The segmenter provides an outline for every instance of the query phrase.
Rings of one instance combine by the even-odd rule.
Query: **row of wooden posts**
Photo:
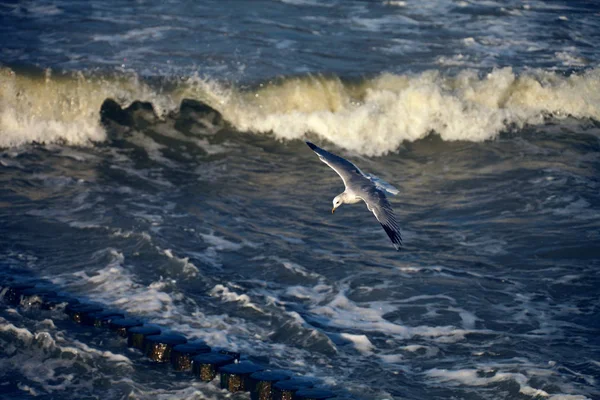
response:
[[[42,310],[52,310],[62,308],[74,323],[98,329],[109,329],[127,340],[128,346],[139,350],[156,363],[169,363],[175,371],[191,373],[195,378],[205,382],[210,382],[219,377],[221,388],[232,392],[249,391],[252,400],[311,400],[332,399],[336,397],[335,393],[325,388],[314,388],[319,383],[314,379],[292,375],[285,371],[275,370],[267,366],[245,361],[240,362],[241,354],[223,349],[214,349],[202,342],[189,342],[185,336],[168,332],[158,326],[146,323],[141,319],[130,317],[121,311],[108,309],[101,305],[80,301],[68,295],[57,293],[51,289],[35,282],[16,282],[7,277],[4,282],[0,282],[0,299],[11,305],[38,308]]]

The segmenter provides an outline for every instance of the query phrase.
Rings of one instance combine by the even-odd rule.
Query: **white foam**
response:
[[[108,35],[103,35],[101,34],[92,36],[92,40],[97,41],[105,41],[111,43],[118,44],[121,42],[128,41],[141,42],[151,40],[158,40],[164,37],[165,33],[169,31],[187,31],[187,29],[183,27],[167,26],[161,26],[157,27],[152,27],[137,29],[132,29],[120,34]]]
[[[174,399],[183,400],[220,400],[224,398],[223,391],[216,385],[208,384],[201,382],[188,381],[190,382],[180,383],[176,381],[171,383],[168,388],[157,388],[151,389],[142,387],[135,385],[133,381],[127,380],[127,384],[135,387],[135,390],[127,395],[127,399],[134,400],[145,400],[149,399],[158,400],[170,400]]]
[[[458,242],[461,246],[470,247],[475,254],[488,255],[493,255],[506,254],[504,248],[507,244],[506,241],[500,239],[492,238],[486,235],[481,235],[469,239],[469,240],[462,240]],[[466,237],[462,238],[466,239]]]
[[[406,1],[394,0],[388,0],[383,2],[385,3],[383,4],[390,6],[402,7],[406,7],[407,6],[407,2]]]
[[[197,307],[190,309],[183,309],[180,303],[182,296],[176,291],[175,281],[162,278],[145,286],[135,282],[126,264],[124,255],[112,248],[96,252],[92,257],[93,263],[107,264],[93,273],[87,273],[82,271],[71,274],[47,277],[51,281],[64,287],[68,287],[70,291],[81,293],[97,302],[106,304],[138,316],[148,318],[149,322],[169,327],[189,336],[200,338],[211,346],[219,346],[236,350],[252,336],[243,322],[228,316],[218,315],[214,316],[203,314]],[[216,290],[215,296],[223,295],[233,301],[245,301],[243,296],[231,291],[225,292]],[[186,299],[187,304],[195,304],[191,299]],[[248,307],[258,307],[249,301]],[[229,335],[222,335],[226,331]],[[247,349],[253,347],[248,344]]]
[[[174,187],[174,184],[167,180],[162,178],[161,175],[160,170],[142,169],[141,168],[129,167],[117,164],[110,165],[110,169],[117,169],[122,171],[134,177],[148,182],[154,185],[160,185],[166,188],[170,188]],[[140,212],[134,213],[134,215],[144,219],[148,218],[152,220],[153,219],[159,219],[162,217],[158,215],[153,215],[139,211]]]
[[[328,303],[311,308],[311,313],[324,317],[322,323],[335,328],[366,332],[375,332],[392,336],[402,340],[418,337],[424,338],[437,343],[453,343],[464,340],[466,335],[470,333],[486,334],[491,332],[485,330],[463,329],[450,325],[446,326],[406,326],[386,320],[383,315],[393,310],[393,306],[388,304],[375,302],[369,303],[367,307],[360,307],[346,297],[345,290],[341,290]],[[313,298],[311,292],[304,290],[306,298]],[[296,288],[296,293],[300,289]]]
[[[303,276],[313,276],[317,277],[320,275],[307,271],[305,268],[298,264],[292,262],[286,261],[282,261],[282,265],[288,270],[289,270],[294,273]]]
[[[241,303],[244,307],[248,307],[253,309],[259,312],[264,313],[264,311],[251,301],[250,297],[245,294],[239,294],[220,284],[218,284],[209,292],[211,296],[220,298],[224,301],[229,302],[237,302]]]
[[[182,265],[183,271],[185,274],[191,277],[196,276],[199,272],[198,268],[194,264],[189,261],[189,257],[181,258],[174,256],[170,249],[166,249],[161,252],[169,258],[177,262]]]
[[[225,239],[225,238],[218,236],[211,232],[212,233],[206,234],[199,233],[204,241],[208,244],[212,246],[217,250],[222,251],[235,251],[241,249],[243,245],[239,243],[235,243]]]
[[[92,258],[97,261],[108,260],[107,265],[90,276],[85,271],[78,272],[73,275],[79,278],[76,282],[72,283],[73,287],[80,290],[85,290],[87,294],[93,294],[95,299],[106,302],[126,311],[143,315],[155,314],[159,312],[165,315],[171,315],[174,307],[172,297],[163,290],[170,285],[168,281],[161,280],[154,282],[147,286],[134,282],[126,268],[123,254],[113,249],[107,249],[95,253]],[[62,283],[64,277],[50,277],[55,283]]]
[[[45,319],[41,321],[40,321],[38,325],[43,328],[48,329],[56,329],[56,327],[54,324],[53,320],[49,319]]]
[[[495,138],[500,132],[512,126],[521,127],[527,124],[541,124],[548,114],[561,118],[571,115],[577,118],[600,118],[600,69],[568,77],[548,72],[536,70],[517,75],[509,68],[495,70],[481,78],[474,71],[463,71],[453,78],[445,77],[435,72],[426,72],[416,76],[384,74],[355,86],[345,84],[335,78],[315,77],[289,79],[281,84],[269,86],[254,92],[229,95],[220,108],[226,118],[242,131],[273,132],[279,139],[299,139],[311,132],[344,148],[368,155],[380,155],[397,149],[404,140],[411,141],[423,138],[433,131],[437,133],[445,140],[481,141]]]
[[[350,341],[356,349],[360,352],[364,354],[371,354],[374,347],[366,335],[353,334],[347,333],[341,333],[340,336]]]
[[[502,68],[480,77],[476,71],[465,70],[452,77],[429,71],[416,75],[399,75],[386,73],[357,83],[346,83],[335,77],[312,76],[301,78],[288,78],[277,83],[261,85],[258,89],[244,91],[194,76],[174,81],[175,90],[154,90],[134,76],[107,79],[78,76],[33,78],[18,75],[7,69],[0,69],[0,148],[35,142],[43,143],[62,142],[79,145],[105,140],[106,135],[99,122],[99,108],[106,98],[116,98],[124,107],[134,100],[150,101],[159,117],[177,109],[182,99],[189,98],[205,102],[222,113],[238,130],[259,133],[272,133],[279,139],[301,139],[310,133],[347,149],[366,155],[380,155],[397,150],[402,142],[422,139],[434,131],[445,140],[482,141],[492,139],[505,130],[530,124],[541,124],[549,114],[558,119],[567,117],[600,119],[600,68],[569,76],[540,70],[531,70],[518,75],[509,68]],[[160,146],[142,138],[136,138],[159,162],[164,162]],[[211,145],[200,138],[187,139],[212,154],[224,151],[223,146]],[[164,133],[180,140],[186,140],[169,126]],[[470,62],[466,56],[457,63],[466,65]]]
[[[590,63],[587,59],[577,54],[574,50],[568,51],[556,52],[555,55],[557,59],[561,61],[563,65],[570,66],[577,66],[579,67],[587,65]]]
[[[542,389],[536,389],[529,384],[532,374],[528,371],[528,375],[517,372],[503,372],[496,369],[473,369],[475,368],[452,370],[435,368],[424,372],[428,377],[433,378],[439,381],[454,385],[479,386],[486,386],[495,383],[505,381],[512,381],[518,384],[520,388],[519,391],[521,394],[533,397],[542,397],[555,400],[562,399],[574,399],[583,400],[587,399],[585,396],[564,394],[551,394]]]
[[[312,299],[313,302],[318,304],[324,300],[332,291],[332,286],[327,285],[323,284],[319,284],[312,287],[298,286],[300,285],[292,286],[288,286],[285,291],[285,294],[291,296],[295,297],[299,299]]]
[[[29,1],[27,2],[22,2],[15,10],[15,14],[19,15],[22,17],[26,16],[29,17],[32,15],[38,18],[51,17],[62,14],[63,10],[59,8],[54,4],[39,4],[34,1]]]
[[[372,32],[378,32],[385,28],[389,29],[396,26],[401,27],[408,25],[417,26],[418,22],[411,18],[397,14],[395,15],[386,15],[385,17],[377,18],[355,17],[351,18],[352,26],[353,29],[365,30]]]
[[[418,302],[424,300],[428,300],[437,299],[446,300],[453,304],[457,302],[455,299],[449,296],[445,295],[415,295],[417,296],[413,296],[399,300],[396,301],[399,303],[407,303]]]
[[[176,108],[180,104],[168,96],[160,95],[138,80],[136,76],[113,79],[86,77],[82,74],[67,76],[52,76],[49,69],[44,77],[30,77],[17,74],[6,68],[0,68],[0,147],[12,147],[34,142],[45,144],[59,142],[76,145],[88,145],[94,142],[100,142],[106,140],[106,133],[100,123],[100,107],[106,98],[118,99],[124,107],[135,100],[148,101],[154,104],[156,112],[160,115]]]
[[[74,294],[82,294],[87,298],[142,317],[149,322],[163,326],[183,334],[190,340],[200,339],[212,347],[220,347],[238,351],[248,355],[260,355],[269,354],[280,367],[302,366],[304,370],[318,369],[323,367],[306,362],[312,357],[309,348],[334,354],[335,346],[327,336],[307,323],[295,312],[286,312],[283,305],[261,288],[244,292],[240,286],[230,282],[215,286],[207,293],[214,297],[214,303],[229,302],[227,307],[220,305],[216,310],[217,314],[203,313],[192,297],[185,297],[179,292],[175,280],[161,279],[149,285],[137,283],[123,253],[112,249],[105,249],[94,254],[89,264],[95,268],[46,278]],[[87,349],[86,344],[69,339],[64,349],[72,354],[80,353],[91,354],[96,359],[115,365],[128,364],[117,354],[105,353],[95,349]],[[279,323],[263,325],[265,318],[280,320],[281,315],[269,312],[276,307],[284,310],[286,317]],[[231,313],[224,313],[222,309],[239,307],[244,317],[238,318]],[[248,310],[261,312],[261,318],[255,323],[247,316]],[[279,337],[273,336],[273,328],[284,324]],[[292,343],[303,343],[300,347],[289,345],[288,340]]]
[[[268,258],[277,262],[281,264],[285,269],[290,271],[295,274],[305,277],[319,278],[323,277],[320,274],[310,271],[301,265],[293,262],[287,259],[275,256],[268,257]]]
[[[198,233],[199,237],[209,246],[201,252],[193,251],[187,252],[191,255],[214,267],[219,268],[222,266],[220,252],[228,252],[237,251],[246,246],[254,248],[258,246],[257,244],[248,241],[244,241],[240,243],[235,243],[217,235],[216,236],[212,230],[207,233]]]
[[[23,391],[35,397],[36,397],[41,394],[33,388],[32,388],[29,386],[20,382],[17,385],[18,388]]]
[[[148,136],[141,133],[142,132],[134,131],[128,138],[127,140],[132,143],[144,149],[150,159],[157,162],[165,165],[172,168],[176,168],[178,164],[169,159],[162,154],[162,150],[166,149],[166,146],[158,143]]]
[[[475,314],[466,310],[460,308],[450,307],[449,306],[448,311],[450,311],[457,312],[462,320],[463,326],[466,329],[473,329],[475,328],[475,324],[477,320],[480,320]]]
[[[0,316],[0,332],[9,332],[15,335],[18,339],[26,344],[30,344],[33,339],[34,335],[28,330],[24,328],[20,328],[10,323],[6,320]]]
[[[412,353],[415,353],[423,351],[425,357],[432,357],[436,356],[439,352],[439,348],[438,347],[419,345],[409,345],[401,347],[401,349]]]
[[[103,350],[98,350],[89,346],[88,345],[77,340],[72,340],[71,343],[73,343],[73,347],[67,348],[72,350],[74,349],[73,353],[78,354],[82,351],[88,354],[100,357],[118,364],[132,365],[131,360],[127,357],[123,355],[114,353],[110,351]],[[68,349],[64,347],[63,347],[63,349]]]
[[[563,207],[550,209],[552,213],[559,216],[569,217],[577,219],[589,220],[590,219],[596,219],[600,217],[600,213],[590,207],[590,203],[582,198],[575,199],[571,196],[565,196],[553,199],[553,201],[549,204],[558,203],[567,204]]]
[[[387,354],[385,355],[379,355],[379,357],[382,361],[386,363],[393,364],[400,363],[404,361],[404,357],[402,355],[398,354]]]
[[[95,379],[103,379],[99,369],[108,369],[123,373],[131,373],[131,361],[125,356],[106,351],[96,349],[66,336],[65,332],[57,331],[53,324],[42,321],[35,324],[40,330],[31,331],[25,328],[17,327],[0,317],[0,332],[10,332],[14,335],[8,342],[0,338],[0,343],[3,347],[3,355],[0,359],[0,370],[5,371],[17,371],[22,377],[20,389],[33,395],[51,393],[68,390],[91,389]],[[77,379],[73,372],[74,367],[78,371],[78,375],[87,379]]]

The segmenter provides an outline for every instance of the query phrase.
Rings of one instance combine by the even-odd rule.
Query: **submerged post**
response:
[[[310,380],[306,379],[296,378],[291,378],[293,379],[278,382],[273,385],[273,396],[274,400],[292,400],[296,392],[303,389],[311,388],[314,386],[314,382]]]
[[[193,375],[205,382],[210,382],[216,377],[218,368],[232,363],[236,360],[229,355],[212,352],[203,354],[192,357],[192,369]]]
[[[290,379],[290,375],[284,372],[270,371],[262,371],[251,374],[249,378],[251,397],[252,400],[273,400],[273,384]]]
[[[208,353],[212,350],[210,347],[203,343],[188,343],[174,346],[171,351],[171,355],[170,359],[172,367],[177,371],[190,371],[192,367],[192,357],[199,354]]]
[[[136,326],[129,329],[127,333],[128,343],[128,347],[132,347],[144,351],[145,349],[145,345],[144,341],[147,336],[160,335],[161,333],[161,329],[157,327],[153,326]]]
[[[246,391],[250,391],[250,385],[249,378],[251,374],[263,370],[264,368],[255,364],[247,362],[227,365],[219,368],[220,378],[220,385],[222,389],[226,389],[231,392]]]
[[[9,284],[4,292],[4,301],[12,305],[19,305],[21,297],[21,294],[24,290],[34,288],[36,284],[28,284],[25,283],[21,284]]]
[[[71,318],[75,322],[81,324],[86,316],[90,314],[103,311],[103,308],[97,305],[89,304],[77,304],[70,307],[67,313]]]
[[[116,319],[111,321],[109,325],[109,329],[113,331],[117,332],[117,334],[123,337],[127,337],[127,333],[129,329],[138,326],[142,326],[143,324],[142,320],[131,318],[122,318]]]
[[[187,343],[187,340],[184,336],[176,334],[161,334],[159,335],[146,336],[144,339],[144,351],[146,356],[156,362],[163,363],[170,361],[170,355],[171,351],[174,346]]]

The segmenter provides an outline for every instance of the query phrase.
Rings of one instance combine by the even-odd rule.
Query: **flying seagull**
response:
[[[401,237],[396,217],[392,208],[386,197],[386,194],[395,195],[399,192],[396,188],[384,181],[372,175],[364,173],[352,163],[343,158],[329,152],[307,141],[307,145],[318,155],[321,160],[335,171],[340,176],[344,183],[345,187],[345,191],[334,198],[332,213],[340,206],[345,203],[352,204],[362,201],[366,203],[367,207],[375,216],[391,240],[396,250],[399,250],[401,245]]]

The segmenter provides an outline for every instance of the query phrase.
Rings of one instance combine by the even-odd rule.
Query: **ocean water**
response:
[[[326,1],[322,0],[246,1],[56,1],[0,1],[0,277],[43,279],[60,290],[119,309],[208,344],[240,351],[245,358],[312,378],[345,399],[520,399],[579,400],[600,398],[600,42],[600,7],[594,1]],[[151,363],[109,333],[75,327],[61,313],[17,308],[0,303],[0,399],[229,399],[215,383],[205,384]],[[395,185],[401,192],[390,200],[400,220],[404,245],[398,253],[365,205],[344,205],[332,216],[331,199],[344,190],[341,180],[303,142],[308,139]]]

